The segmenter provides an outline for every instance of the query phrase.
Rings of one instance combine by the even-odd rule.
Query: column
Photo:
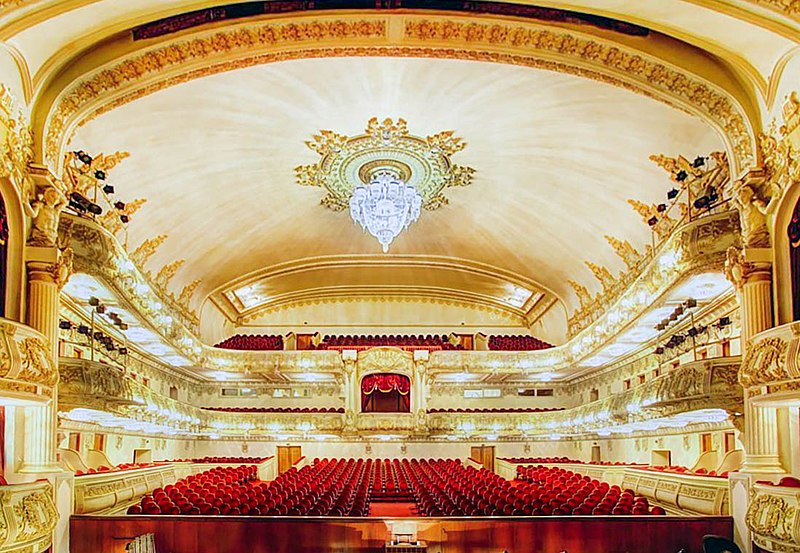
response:
[[[356,417],[360,409],[359,384],[356,380],[356,374],[357,350],[342,350],[342,356],[344,367],[344,377],[343,381],[345,405],[345,419],[343,431],[348,434],[356,433]]]
[[[42,333],[49,342],[52,357],[57,363],[58,355],[59,288],[58,275],[58,250],[54,248],[38,248],[28,247],[28,292],[27,321],[30,326]],[[44,405],[28,407],[24,408],[24,442],[23,461],[19,472],[28,473],[53,473],[61,470],[56,461],[57,400],[55,390],[53,399]]]
[[[761,261],[765,252],[749,250],[744,252],[745,258],[750,257],[754,262],[747,261],[743,275],[740,293],[742,327],[741,338],[743,354],[747,351],[753,336],[772,327],[773,323],[771,281],[771,268],[769,263]],[[745,393],[745,442],[746,450],[743,471],[754,473],[785,473],[780,464],[778,442],[777,414],[774,408],[755,406]]]

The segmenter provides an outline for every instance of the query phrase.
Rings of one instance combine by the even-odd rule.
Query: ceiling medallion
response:
[[[433,210],[449,203],[442,191],[448,187],[471,185],[474,169],[452,163],[450,156],[464,149],[467,144],[452,131],[443,131],[425,138],[409,134],[406,121],[402,118],[397,120],[371,118],[363,134],[350,137],[327,130],[321,131],[305,144],[321,156],[319,163],[296,167],[295,171],[298,185],[324,187],[327,192],[320,203],[335,211],[349,210],[354,221],[379,240],[385,253],[393,239],[419,217],[421,208]]]

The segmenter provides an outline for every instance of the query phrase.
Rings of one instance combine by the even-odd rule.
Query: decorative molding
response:
[[[407,14],[402,36],[395,39],[399,44],[388,44],[388,18],[318,18],[286,24],[269,22],[251,25],[243,24],[229,30],[194,34],[194,38],[176,38],[172,43],[134,54],[128,59],[113,62],[65,88],[50,111],[45,124],[45,158],[57,164],[61,150],[77,127],[114,108],[161,89],[196,78],[233,69],[276,61],[332,56],[366,56],[427,57],[484,61],[546,69],[581,76],[628,89],[685,110],[689,109],[713,123],[725,136],[734,155],[732,162],[737,172],[755,161],[754,141],[743,109],[720,88],[696,76],[690,76],[643,53],[571,30],[499,20],[494,23],[478,23],[471,19],[438,18]],[[335,48],[325,47],[325,41],[359,41],[358,46],[343,44]],[[199,69],[188,69],[189,60],[195,68],[204,59],[208,65]],[[163,80],[153,82],[152,75],[163,74]],[[434,47],[417,46],[426,43],[435,43]]]
[[[58,374],[55,363],[51,356],[51,349],[46,338],[38,332],[27,326],[0,318],[0,396],[43,402],[52,398],[54,388],[58,382]]]
[[[144,240],[129,256],[132,262],[142,271],[148,260],[155,254],[157,250],[164,242],[167,238],[167,234],[162,234]]]
[[[795,322],[770,329],[753,337],[742,364],[739,380],[745,388],[759,388],[768,385],[771,391],[776,384],[800,383],[800,323]]]
[[[51,546],[53,533],[59,518],[53,499],[54,494],[52,485],[46,481],[38,481],[32,483],[0,486],[0,551],[7,553],[37,553],[47,550]]]
[[[772,486],[754,483],[750,491],[750,498],[744,522],[752,533],[753,542],[760,548],[778,553],[796,553],[800,551],[800,494],[796,488]]]

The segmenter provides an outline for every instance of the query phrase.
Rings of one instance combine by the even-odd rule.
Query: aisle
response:
[[[416,513],[416,504],[413,502],[376,502],[374,501],[370,503],[369,516],[372,517],[395,517],[399,518],[412,517],[420,516]]]

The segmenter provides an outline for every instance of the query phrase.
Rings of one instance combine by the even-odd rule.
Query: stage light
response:
[[[74,327],[73,326],[72,322],[67,320],[60,320],[59,323],[59,328],[63,330],[70,330]]]
[[[69,199],[69,206],[77,212],[82,214],[88,212],[99,216],[102,212],[102,209],[99,205],[95,204],[79,193],[77,192],[71,192]]]
[[[96,312],[100,314],[101,314],[105,313],[106,309],[106,306],[102,304],[101,304],[96,307]]]
[[[681,170],[675,174],[675,179],[677,182],[681,182],[685,181],[688,177],[688,173],[684,170]]]
[[[84,335],[89,336],[90,332],[90,328],[86,325],[85,325],[80,324],[77,328],[77,332],[80,334]]]
[[[688,330],[688,335],[691,337],[696,337],[699,333],[698,329],[695,327],[693,327]]]
[[[658,211],[656,212],[662,213],[666,211],[667,207],[667,205],[665,204],[658,204],[656,210]]]
[[[667,198],[670,200],[675,199],[679,194],[679,190],[674,188],[667,192]]]
[[[125,203],[121,201],[118,201],[114,203],[114,207],[118,210],[120,210],[120,211],[125,209]]]
[[[685,305],[688,308],[693,308],[697,306],[697,302],[696,299],[692,298],[686,300]]]
[[[102,189],[104,193],[109,194],[114,194],[115,191],[114,186],[107,184],[105,185],[104,185]]]
[[[89,305],[93,307],[100,305],[100,301],[97,297],[91,296],[88,301]]]
[[[83,163],[87,165],[91,164],[93,160],[92,156],[88,154],[82,150],[74,152],[73,152],[76,158]]]
[[[665,352],[665,348],[661,346],[660,346],[655,349],[655,354],[657,355],[661,355]]]
[[[726,326],[730,325],[731,323],[730,317],[726,316],[721,318],[720,319],[718,324],[720,328]]]
[[[127,355],[128,354],[128,350],[126,347],[122,347],[118,349],[119,354],[123,355]]]
[[[122,215],[120,216],[120,220],[123,224],[127,224],[129,221],[129,216],[127,215]]]
[[[94,174],[95,179],[100,180],[105,180],[107,176],[105,172],[101,170],[96,170]]]
[[[702,156],[697,156],[699,157],[696,157],[692,164],[693,169],[694,168],[699,168],[706,164],[705,163],[706,158]]]
[[[95,331],[93,335],[94,340],[99,341],[101,341],[102,340],[104,336],[103,332],[99,331]]]
[[[654,216],[647,221],[647,222],[650,227],[655,226],[658,222],[658,218]]]

